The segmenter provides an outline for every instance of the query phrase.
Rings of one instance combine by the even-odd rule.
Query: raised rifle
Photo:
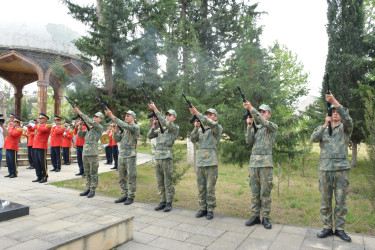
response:
[[[105,110],[109,110],[109,108],[103,103],[99,97],[95,97],[95,98],[103,108]],[[116,126],[120,129],[120,133],[123,133],[123,128],[120,127],[120,126]],[[107,123],[112,120],[110,119],[112,118],[110,118],[106,120]]]
[[[325,81],[327,88],[326,94],[331,94],[329,83],[329,73],[326,73],[325,76]],[[332,117],[332,114],[331,103],[327,102],[327,112],[329,117]],[[330,136],[332,136],[332,126],[330,121],[329,120],[328,131]]]
[[[205,133],[205,129],[203,125],[196,115],[194,115],[190,120],[190,124],[192,124],[197,120],[200,124],[200,128],[202,129],[202,133]],[[182,91],[181,95],[183,96],[189,107],[190,108],[194,107],[193,106],[192,104],[187,98],[183,91]]]
[[[246,112],[243,117],[243,121],[244,120],[246,121],[248,117],[252,118],[252,116],[249,110],[246,110]],[[243,100],[243,103],[246,103],[247,101],[240,87],[238,85],[237,87]],[[254,133],[258,132],[257,131],[257,128],[255,124],[255,121],[253,121],[252,125],[254,129]]]
[[[153,102],[152,101],[148,95],[147,94],[144,88],[143,87],[141,88],[146,98],[147,99],[149,104]],[[151,111],[153,112],[147,115],[149,120],[150,119],[153,117],[155,117],[157,120],[157,117],[154,111]],[[160,132],[163,133],[164,133],[164,130],[160,123],[159,119],[158,122],[160,128]]]
[[[90,129],[86,122],[84,120],[81,116],[77,114],[76,118],[77,116],[77,118],[81,118],[83,121],[87,129],[87,131],[90,131]],[[74,109],[76,106],[72,103],[74,102],[72,102],[65,96],[64,96],[68,102],[72,107]]]

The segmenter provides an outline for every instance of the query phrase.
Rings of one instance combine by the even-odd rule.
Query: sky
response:
[[[263,25],[263,34],[261,38],[261,42],[263,47],[271,46],[275,40],[284,45],[295,54],[305,67],[305,72],[309,74],[309,95],[319,96],[324,72],[324,67],[328,49],[328,39],[325,26],[327,22],[326,14],[327,8],[326,0],[262,0],[254,1],[250,0],[250,3],[258,3],[257,10],[267,12],[267,14],[262,15],[259,25]],[[81,34],[85,33],[85,26],[77,21],[67,14],[68,10],[59,0],[0,0],[0,24],[7,24],[29,22],[36,24],[34,25],[51,23],[58,24],[63,24],[67,26]],[[75,2],[82,4],[96,3],[96,0],[76,0]],[[36,90],[36,83],[27,85],[26,91]],[[94,74],[101,75],[101,68],[94,69]]]

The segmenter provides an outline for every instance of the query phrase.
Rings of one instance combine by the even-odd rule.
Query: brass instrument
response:
[[[110,137],[105,131],[100,138],[100,142],[103,144],[109,144],[110,140]]]

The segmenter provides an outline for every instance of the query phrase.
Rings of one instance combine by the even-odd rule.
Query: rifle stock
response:
[[[246,112],[243,117],[243,121],[244,120],[246,121],[248,117],[252,118],[252,116],[249,110],[246,110]],[[237,87],[238,89],[242,98],[243,102],[243,103],[247,102],[247,101],[240,87],[238,85]],[[252,124],[255,133],[257,132],[257,128],[255,124],[255,119]]]
[[[197,120],[200,124],[200,128],[202,129],[202,133],[205,133],[205,129],[203,125],[196,115],[195,115],[190,119],[189,123],[190,121],[190,124],[192,124]],[[194,107],[193,106],[192,104],[187,98],[183,91],[182,91],[181,95],[183,96],[189,107],[190,108]]]
[[[325,78],[325,82],[327,86],[327,90],[326,94],[331,94],[329,82],[329,73],[326,73]],[[328,101],[326,104],[327,104],[327,112],[329,117],[332,117],[332,112],[331,105]],[[332,136],[332,127],[331,122],[329,122],[328,129],[329,135]]]
[[[77,119],[78,117],[82,119],[86,127],[87,131],[90,131],[90,128],[85,121],[81,116],[77,114]],[[64,96],[69,103],[72,107],[74,109],[76,107],[73,103],[73,102],[69,100],[66,96]]]
[[[144,88],[143,87],[141,88],[148,102],[148,103],[152,103],[152,100],[151,99],[147,94]],[[153,113],[148,114],[148,118],[151,119],[153,117],[157,118],[157,117],[154,111],[151,112]],[[160,123],[159,119],[158,122],[160,128],[160,132],[163,133],[164,133],[164,130]]]

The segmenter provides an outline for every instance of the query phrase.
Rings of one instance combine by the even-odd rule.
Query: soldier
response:
[[[77,159],[78,164],[79,168],[79,172],[75,175],[77,176],[81,176],[79,175],[85,176],[83,161],[82,157],[83,151],[83,147],[85,142],[85,138],[81,138],[77,136],[79,126],[82,125],[82,129],[84,132],[87,128],[83,121],[82,122],[81,117],[77,116],[79,117],[76,117],[76,121],[74,130],[73,135],[75,135],[75,140],[74,145],[76,149]]]
[[[70,128],[70,123],[67,121],[65,121],[65,130],[63,134],[63,138],[62,147],[63,155],[64,165],[70,165],[71,161],[71,154],[70,150],[72,146],[73,133],[73,129]]]
[[[87,124],[91,126],[90,130],[82,130],[82,123],[79,127],[78,133],[78,137],[85,138],[85,142],[83,148],[83,159],[84,169],[86,176],[86,190],[81,193],[80,192],[80,196],[87,196],[87,198],[92,198],[95,194],[95,190],[98,184],[98,169],[99,165],[98,160],[98,142],[101,136],[103,131],[103,126],[99,123],[104,119],[104,115],[100,112],[95,113],[93,120],[92,120],[86,115],[81,112],[76,106],[73,111],[80,116]]]
[[[54,124],[51,130],[50,151],[51,149],[51,159],[53,167],[53,169],[49,171],[51,171],[60,172],[61,168],[62,161],[61,160],[62,156],[61,151],[63,136],[63,134],[65,130],[65,126],[61,124],[61,117],[56,115],[54,117]]]
[[[311,136],[312,142],[319,142],[321,151],[320,153],[319,174],[319,187],[321,194],[321,207],[320,212],[324,228],[322,231],[317,234],[317,238],[325,238],[334,234],[339,237],[344,241],[351,242],[351,238],[345,233],[344,229],[347,211],[346,204],[346,198],[349,188],[349,179],[350,165],[348,161],[348,145],[353,129],[353,124],[352,119],[349,115],[349,111],[342,106],[335,98],[332,94],[325,94],[326,101],[332,104],[332,117],[326,116],[324,125],[316,128]],[[334,211],[335,225],[335,231],[333,234],[332,209],[332,204],[333,192],[334,194],[336,203]],[[329,136],[328,126],[331,121],[333,134]]]
[[[113,137],[114,131],[117,125],[113,121],[112,125],[112,129],[110,135],[110,142],[108,146],[111,146],[112,150],[112,155],[114,163],[114,167],[110,168],[118,170],[118,158],[119,154],[118,145],[113,139]]]
[[[197,152],[197,159],[196,163],[197,167],[198,202],[200,207],[199,211],[194,217],[199,218],[205,216],[210,221],[214,216],[214,210],[216,206],[215,186],[218,176],[218,147],[222,134],[222,128],[217,121],[218,117],[217,111],[210,107],[203,115],[194,107],[190,109],[191,114],[195,115],[202,123],[205,128],[204,134],[200,126],[200,122],[195,121],[195,127],[191,133],[190,140],[194,143],[199,142],[199,148]]]
[[[48,141],[52,125],[47,123],[47,120],[50,118],[45,114],[41,112],[38,119],[40,124],[36,127],[34,141],[33,145],[35,169],[37,178],[31,182],[37,182],[42,183],[47,182],[48,176],[47,160],[46,155],[48,148]]]
[[[1,164],[3,155],[3,151],[4,141],[7,136],[9,136],[9,132],[7,128],[6,129],[4,122],[6,121],[3,118],[3,114],[0,114],[0,170],[1,168]]]
[[[107,165],[111,165],[113,161],[112,148],[112,147],[109,142],[109,144],[105,147],[106,161],[107,162],[103,164]],[[110,124],[107,129],[106,134],[110,137],[111,137],[112,131],[112,124]]]
[[[114,116],[110,110],[105,110],[106,115],[111,118],[113,122],[117,124],[118,128],[117,127],[113,136],[115,143],[120,142],[120,157],[118,170],[119,178],[119,183],[121,190],[121,197],[114,202],[119,203],[124,202],[124,205],[129,205],[133,203],[135,197],[137,172],[136,165],[136,147],[138,138],[140,134],[140,129],[139,125],[135,121],[136,115],[133,111],[129,110],[125,113],[125,122],[121,120]]]
[[[173,156],[172,147],[178,135],[179,130],[179,126],[174,123],[176,119],[177,115],[174,110],[170,109],[166,112],[166,118],[159,112],[154,103],[147,104],[151,110],[153,110],[156,115],[157,119],[154,119],[152,126],[147,135],[149,139],[156,138],[156,146],[153,155],[154,161],[155,161],[153,165],[155,169],[158,188],[160,204],[154,208],[156,211],[161,210],[168,212],[172,210],[172,204],[175,190],[174,190],[172,177],[173,175]],[[159,122],[164,129],[163,133],[157,127]]]
[[[15,116],[13,119],[13,123],[11,127],[8,129],[9,133],[9,136],[5,138],[4,147],[5,150],[6,148],[6,160],[9,174],[3,177],[16,178],[18,174],[17,163],[17,154],[19,150],[19,140],[23,133],[23,129],[20,127],[21,119]]]
[[[250,179],[249,183],[252,190],[252,198],[251,200],[253,217],[244,224],[247,226],[251,226],[262,223],[265,228],[270,230],[273,226],[269,220],[269,214],[271,210],[271,199],[270,195],[273,185],[273,168],[272,151],[274,143],[276,139],[278,126],[276,124],[269,121],[271,114],[271,109],[268,105],[262,104],[259,108],[259,112],[255,109],[253,107],[249,101],[242,103],[245,109],[249,110],[253,118],[247,117],[247,131],[245,137],[247,143],[251,144],[252,148],[252,152],[250,158]],[[252,125],[254,119],[258,125],[256,133]],[[262,215],[262,222],[260,220],[260,215]]]
[[[8,126],[8,130],[9,129],[13,127],[14,117],[15,119],[15,114],[13,113],[9,113],[9,122],[7,126]]]
[[[35,133],[37,123],[38,123],[36,119],[32,119],[28,125],[27,126],[26,134],[27,138],[28,157],[29,162],[30,166],[26,169],[35,169],[34,165],[34,159],[33,161],[34,155],[33,145],[34,141]]]

